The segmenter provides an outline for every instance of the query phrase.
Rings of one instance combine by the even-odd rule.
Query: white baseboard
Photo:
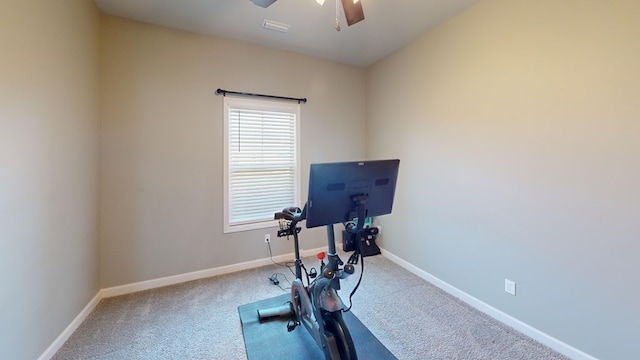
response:
[[[272,260],[281,263],[293,260],[295,255],[291,253],[268,258],[260,259],[231,265],[197,271],[178,275],[155,279],[124,285],[101,289],[47,349],[41,355],[37,360],[50,360],[95,308],[102,299],[160,287],[234,272],[238,271],[251,269],[272,264]],[[326,247],[299,251],[302,257],[311,256],[322,251],[326,251]]]
[[[107,288],[101,289],[102,298],[106,298],[123,295],[135,292],[172,285],[205,278],[255,268],[272,264],[270,257],[226,266],[197,271],[171,276]],[[291,253],[272,257],[273,261],[278,262],[284,262],[293,260],[295,254]],[[326,247],[308,250],[300,250],[301,256],[309,256],[321,251],[326,251]]]
[[[402,259],[391,252],[381,249],[382,255],[412,273],[422,278],[455,297],[465,302],[480,311],[509,326],[541,343],[570,358],[576,360],[596,360],[598,359],[557,339],[515,318],[489,305],[453,286],[425,271]]]
[[[97,293],[89,302],[83,309],[63,331],[45,351],[41,355],[37,360],[48,360],[52,358],[55,354],[63,345],[76,330],[80,325],[88,316],[95,308],[101,299],[101,293],[99,290]]]

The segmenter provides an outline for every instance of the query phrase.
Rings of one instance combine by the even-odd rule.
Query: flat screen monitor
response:
[[[309,228],[347,222],[357,217],[357,205],[353,200],[355,196],[366,194],[365,217],[379,216],[391,213],[393,203],[400,160],[381,160],[354,162],[326,163],[310,164],[309,190],[307,202],[306,227]]]

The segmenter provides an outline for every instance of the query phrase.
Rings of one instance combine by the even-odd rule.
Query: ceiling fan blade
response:
[[[353,0],[342,0],[342,4],[345,14],[348,26],[350,26],[365,19],[365,18],[362,6],[362,1],[357,1],[355,4]]]

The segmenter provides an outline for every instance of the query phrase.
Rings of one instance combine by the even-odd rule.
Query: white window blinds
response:
[[[274,225],[273,218],[274,213],[286,207],[297,205],[297,125],[299,113],[299,105],[274,101],[225,98],[227,167],[226,172],[225,232],[230,232]]]

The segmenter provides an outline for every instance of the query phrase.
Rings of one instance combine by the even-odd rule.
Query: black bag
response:
[[[375,227],[371,228],[367,228],[364,232],[360,239],[362,247],[362,257],[377,255],[381,253],[380,248],[376,245],[375,241],[379,230]],[[356,250],[356,235],[343,230],[343,251],[348,252]]]

